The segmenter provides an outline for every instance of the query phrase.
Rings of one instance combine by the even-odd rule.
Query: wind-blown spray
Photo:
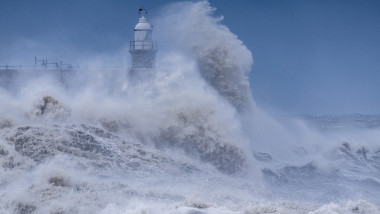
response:
[[[371,190],[378,187],[379,157],[376,148],[353,143],[341,143],[342,135],[325,136],[306,127],[300,122],[282,124],[255,107],[249,87],[248,77],[253,61],[251,53],[222,22],[222,18],[213,16],[214,9],[205,1],[172,4],[165,8],[165,13],[153,20],[160,46],[155,78],[147,84],[130,85],[125,70],[80,69],[64,76],[48,73],[44,69],[30,74],[19,70],[0,91],[0,213],[270,213],[297,213],[350,212],[375,213],[379,210],[375,205],[356,199],[365,199],[378,204],[378,192]],[[361,132],[344,135],[347,140],[358,141]],[[378,136],[375,129],[364,134],[369,142]],[[345,202],[341,204],[320,205],[333,200]],[[356,171],[362,172],[363,177],[351,175]],[[354,192],[363,193],[364,197],[356,196]],[[98,58],[86,62],[99,63]]]

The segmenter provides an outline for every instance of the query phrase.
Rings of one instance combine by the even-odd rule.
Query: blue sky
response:
[[[216,14],[225,16],[223,23],[233,31],[253,53],[254,59],[250,80],[254,98],[259,106],[282,113],[301,114],[305,113],[322,114],[369,113],[380,113],[380,1],[376,0],[235,0],[210,0],[211,5],[217,8]],[[137,8],[143,6],[149,9],[149,16],[154,17],[159,8],[173,1],[142,0],[138,1],[116,0],[1,0],[0,5],[0,64],[4,64],[17,57],[17,53],[23,50],[23,40],[29,46],[23,58],[30,56],[28,63],[32,64],[35,53],[44,57],[59,57],[70,61],[72,56],[70,52],[75,51],[78,55],[92,53],[110,53],[118,51],[123,46],[127,45],[132,36],[132,31],[138,17],[136,13]],[[44,49],[34,43],[57,47],[53,52],[44,53]],[[12,49],[21,49],[14,53]]]

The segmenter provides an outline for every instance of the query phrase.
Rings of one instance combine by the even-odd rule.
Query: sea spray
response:
[[[280,120],[271,116],[255,106],[249,88],[247,77],[253,62],[251,53],[223,23],[221,18],[212,16],[214,10],[207,1],[175,3],[163,9],[171,12],[154,19],[157,30],[160,49],[156,79],[148,84],[129,85],[125,70],[99,69],[97,58],[85,60],[97,64],[96,69],[84,68],[73,70],[62,75],[43,70],[30,73],[20,70],[0,88],[0,212],[5,213],[293,213],[350,212],[379,213],[379,148],[375,146],[379,135],[377,130],[358,130],[325,135],[308,127],[300,120]]]
[[[160,40],[170,48],[180,49],[184,53],[195,60],[198,68],[195,72],[199,72],[206,82],[235,107],[239,110],[244,110],[253,102],[249,86],[248,77],[253,61],[251,52],[243,44],[227,27],[221,24],[223,17],[216,17],[212,16],[215,9],[208,2],[202,1],[195,3],[188,2],[173,4],[165,8],[157,22],[157,30]]]

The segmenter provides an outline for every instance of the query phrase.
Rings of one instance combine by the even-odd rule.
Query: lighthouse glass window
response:
[[[138,41],[148,41],[146,40],[150,41],[152,36],[152,30],[135,30],[135,40]]]

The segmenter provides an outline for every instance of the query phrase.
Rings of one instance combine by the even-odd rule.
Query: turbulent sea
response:
[[[162,50],[158,62],[161,66],[156,69],[154,78],[137,83],[129,81],[126,70],[100,69],[96,70],[84,69],[56,72],[49,70],[0,70],[0,213],[32,214],[115,213],[158,213],[211,214],[306,213],[313,214],[380,213],[380,115],[349,115],[274,117],[257,107],[251,95],[248,77],[253,61],[251,53],[237,37],[221,24],[222,18],[213,16],[214,9],[206,2],[188,2],[170,5],[164,8],[165,12],[158,18],[154,19],[157,38],[161,44],[167,44],[167,50]],[[181,19],[182,25],[175,24]]]

